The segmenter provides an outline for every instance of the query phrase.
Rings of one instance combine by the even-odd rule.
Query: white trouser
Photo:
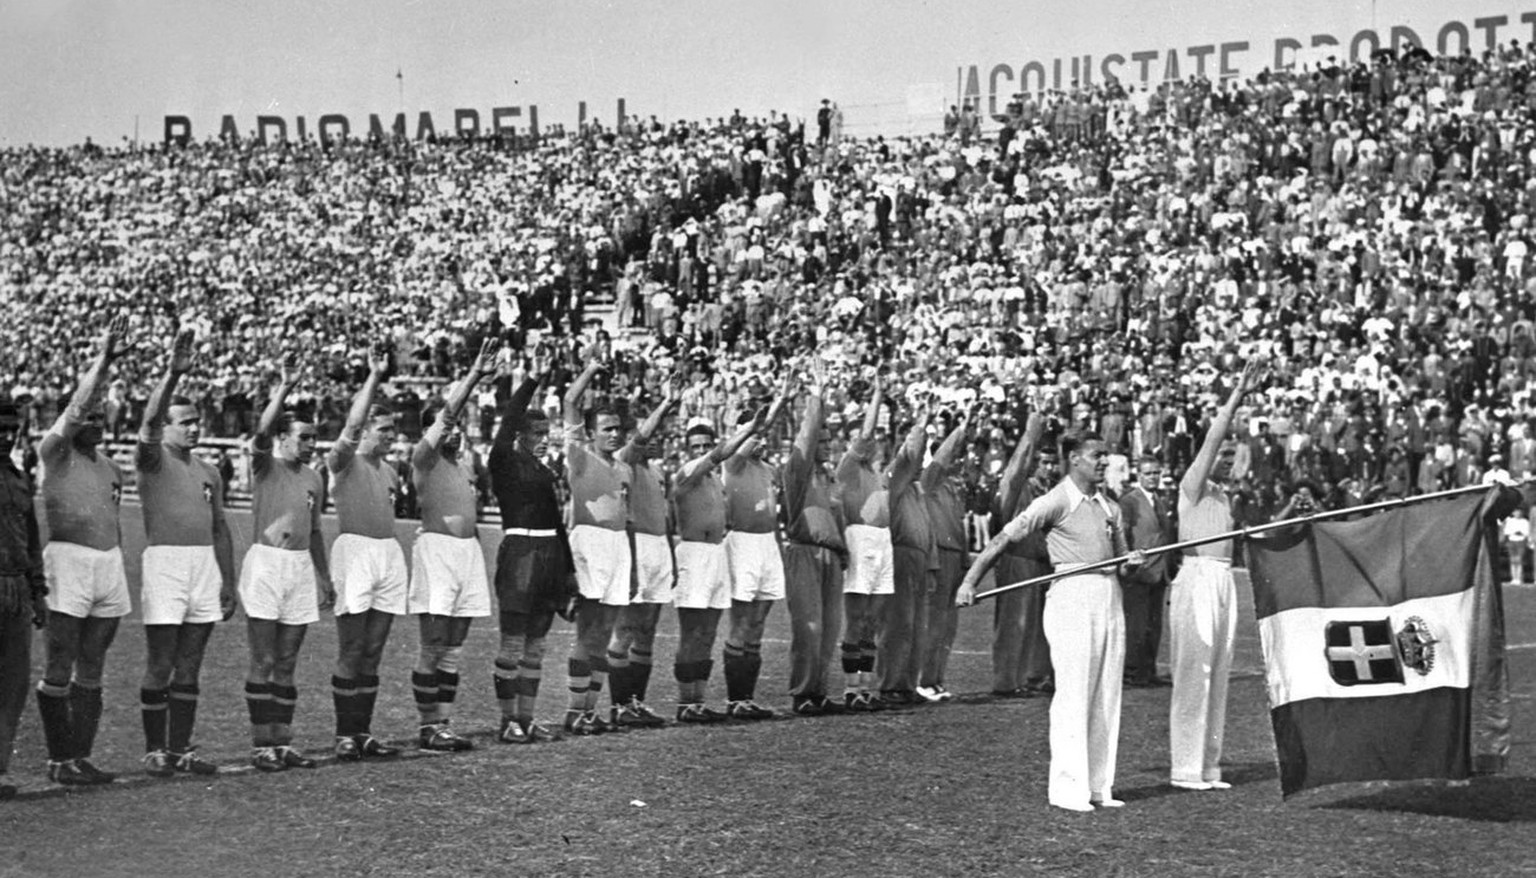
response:
[[[1229,678],[1236,627],[1237,592],[1228,560],[1191,556],[1185,557],[1179,573],[1171,585],[1169,617],[1171,662],[1173,684],[1170,709],[1171,780],[1183,782],[1205,782],[1221,780],[1220,759],[1222,752]]]
[[[1056,689],[1050,708],[1050,770],[1048,798],[1052,805],[1071,807],[1111,798],[1118,744],[1125,645],[1122,600],[1119,582],[1113,574],[1089,573],[1063,578],[1049,586],[1043,617],[1044,632],[1050,646]]]

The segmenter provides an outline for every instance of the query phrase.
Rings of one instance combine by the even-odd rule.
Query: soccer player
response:
[[[109,323],[92,366],[82,375],[70,402],[40,444],[41,484],[50,540],[42,551],[49,605],[46,667],[36,693],[49,757],[49,779],[63,785],[109,784],[115,776],[96,768],[89,760],[102,712],[102,677],[105,658],[121,620],[131,609],[122,556],[118,514],[123,476],[115,463],[98,449],[103,436],[104,417],[99,400],[110,364],[128,351],[126,318],[118,316]]]
[[[706,690],[713,663],[710,658],[722,613],[733,606],[725,537],[727,521],[727,494],[723,483],[714,470],[734,455],[767,422],[767,409],[758,413],[723,444],[717,444],[713,422],[696,417],[686,426],[685,441],[690,460],[678,471],[673,488],[673,507],[680,540],[676,547],[677,581],[674,597],[679,619],[679,638],[674,671],[679,690],[678,722],[702,725],[726,720],[727,714],[705,707]]]
[[[783,556],[786,578],[787,603],[792,625],[790,690],[794,713],[812,717],[835,711],[840,705],[827,698],[827,677],[842,631],[843,604],[842,571],[847,552],[843,538],[842,507],[834,501],[834,486],[828,470],[830,435],[825,425],[825,362],[818,357],[812,361],[812,381],[806,407],[782,475],[788,525]]]
[[[1043,630],[1046,585],[1036,585],[999,594],[994,607],[993,672],[992,694],[998,698],[1027,697],[1054,691],[1049,648]],[[1051,444],[1042,444],[1041,438],[1047,423],[1043,414],[1037,410],[1030,413],[1023,434],[1005,468],[997,490],[993,519],[999,528],[1022,512],[1035,498],[1049,491],[1060,477],[1058,456]],[[1051,565],[1043,533],[1035,533],[1007,545],[997,562],[996,577],[999,585],[1008,585],[1051,573]]]
[[[478,495],[472,454],[458,420],[477,383],[495,371],[499,341],[486,339],[467,375],[458,382],[412,454],[412,479],[420,499],[421,529],[413,548],[413,573],[408,608],[420,616],[420,647],[418,663],[412,674],[412,685],[420,718],[419,742],[422,749],[448,751],[473,750],[473,742],[450,729],[450,715],[458,688],[460,655],[473,618],[490,616],[490,597],[484,558],[477,532]]]
[[[557,734],[534,719],[548,632],[557,613],[566,612],[575,597],[569,586],[572,564],[557,491],[558,475],[543,462],[548,449],[549,423],[543,411],[530,405],[542,382],[540,377],[529,375],[508,399],[488,460],[492,485],[499,505],[504,533],[498,552],[495,584],[499,611],[500,651],[494,664],[494,684],[502,715],[499,741],[522,744],[556,740]]]
[[[836,473],[846,525],[844,535],[849,561],[844,580],[845,625],[841,651],[845,683],[844,702],[848,710],[863,712],[885,709],[884,703],[870,694],[876,652],[875,635],[880,616],[881,602],[894,592],[893,551],[890,527],[889,495],[885,477],[875,465],[876,444],[875,437],[883,396],[881,379],[877,374],[863,421],[839,464]]]
[[[1125,641],[1121,588],[1114,571],[1100,568],[1069,575],[1053,583],[1046,596],[1044,627],[1055,660],[1056,692],[1050,707],[1050,774],[1048,800],[1053,807],[1082,812],[1125,805],[1112,795],[1118,739]],[[955,599],[959,606],[972,604],[977,583],[1009,543],[1043,529],[1054,568],[1058,571],[1094,564],[1123,554],[1126,546],[1120,508],[1101,492],[1107,461],[1103,441],[1095,434],[1074,431],[1064,436],[1060,445],[1068,463],[1068,476],[1007,524],[975,560],[967,572]],[[1124,567],[1139,567],[1145,558],[1133,551]]]
[[[884,600],[878,627],[876,664],[880,683],[879,700],[890,707],[924,702],[916,693],[923,658],[916,644],[925,637],[926,603],[935,583],[937,552],[929,512],[920,481],[926,442],[927,416],[925,412],[915,419],[889,469],[889,498],[894,592]]]
[[[246,612],[250,665],[245,692],[252,730],[254,768],[267,772],[316,767],[316,762],[292,746],[291,726],[297,699],[294,670],[309,625],[319,620],[319,610],[331,607],[335,598],[321,532],[321,516],[326,497],[320,474],[311,467],[316,441],[316,427],[283,410],[284,403],[303,375],[296,354],[288,354],[282,363],[279,382],[258,422],[252,445],[254,539],[241,568],[238,594]]]
[[[920,610],[926,624],[919,625],[916,647],[920,673],[917,695],[929,701],[949,701],[953,696],[942,683],[957,629],[958,611],[954,604],[954,597],[967,566],[967,544],[964,520],[965,508],[956,457],[969,429],[971,414],[968,410],[939,446],[920,478],[924,497],[927,503],[935,545],[935,587],[927,596],[927,607]]]
[[[1170,704],[1171,784],[1177,788],[1206,791],[1231,788],[1221,777],[1220,760],[1223,746],[1225,715],[1237,613],[1237,595],[1231,568],[1232,541],[1224,540],[1184,550],[1183,564],[1170,587],[1169,609],[1170,649],[1173,688]],[[1208,430],[1200,449],[1180,483],[1178,503],[1178,540],[1185,541],[1203,539],[1234,529],[1230,498],[1226,489],[1235,450],[1227,435],[1236,409],[1253,384],[1256,362],[1250,361]]]
[[[0,402],[0,801],[17,795],[16,786],[2,782],[10,760],[19,719],[25,707],[29,691],[31,627],[43,628],[47,625],[48,609],[41,540],[36,518],[31,480],[15,464],[11,455],[23,427],[17,408],[8,401]]]
[[[723,653],[723,667],[727,690],[727,715],[732,719],[757,720],[772,718],[775,712],[755,702],[755,691],[762,663],[761,646],[766,620],[775,600],[785,597],[785,572],[778,540],[777,471],[764,460],[769,445],[761,434],[765,427],[776,423],[790,395],[793,383],[787,375],[779,394],[759,422],[747,411],[738,418],[738,427],[756,427],[723,463],[727,529],[724,542],[731,588],[730,629]]]
[[[651,673],[655,633],[662,606],[671,601],[675,580],[673,553],[669,535],[666,478],[660,467],[662,423],[680,401],[680,375],[665,382],[664,397],[617,455],[631,467],[630,523],[635,584],[629,605],[619,610],[608,649],[609,677],[612,704],[610,725],[644,728],[664,726],[666,721],[646,704],[645,698]]]
[[[215,467],[193,454],[200,437],[200,413],[190,399],[175,395],[176,385],[193,366],[193,332],[183,329],[173,340],[169,368],[149,399],[136,450],[135,462],[147,544],[142,556],[142,608],[148,659],[139,695],[146,748],[145,769],[150,776],[167,777],[179,772],[215,774],[218,766],[199,757],[190,743],[198,704],[200,668],[215,622],[229,620],[236,608],[236,572],[231,535],[224,513],[223,483]]]
[[[569,387],[564,399],[565,448],[573,527],[570,536],[570,548],[580,597],[576,611],[576,638],[568,664],[570,698],[564,725],[567,732],[584,737],[612,730],[627,731],[626,726],[613,726],[596,714],[595,706],[607,677],[607,651],[618,610],[630,603],[632,554],[627,533],[632,475],[630,466],[617,456],[624,443],[624,428],[619,414],[603,409],[593,414],[591,435],[587,431],[580,400],[602,365],[595,345],[587,353],[586,365]]]
[[[335,713],[335,754],[340,761],[394,757],[400,752],[371,735],[371,722],[379,687],[378,666],[395,617],[405,613],[409,578],[404,552],[396,537],[394,510],[400,492],[397,468],[387,459],[397,435],[395,417],[388,408],[375,405],[378,389],[389,368],[389,347],[381,342],[369,352],[369,374],[352,401],[347,421],[326,459],[340,532],[331,549],[331,566],[337,593],[334,609],[338,636],[338,658],[332,682]]]

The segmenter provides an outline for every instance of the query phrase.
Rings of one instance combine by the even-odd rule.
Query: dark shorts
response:
[[[553,613],[564,609],[572,595],[576,594],[568,548],[559,537],[534,537],[505,534],[498,550],[495,588],[500,611],[530,614]]]

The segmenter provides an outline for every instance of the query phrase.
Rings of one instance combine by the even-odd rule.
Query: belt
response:
[[[1196,562],[1207,563],[1211,563],[1229,567],[1231,566],[1231,559],[1222,557],[1191,554],[1185,554],[1183,558],[1184,563]]]
[[[558,534],[556,529],[533,529],[527,528],[513,527],[504,529],[504,534],[510,536],[537,537],[556,537]]]

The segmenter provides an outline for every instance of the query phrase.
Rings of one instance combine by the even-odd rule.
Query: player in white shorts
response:
[[[679,691],[678,722],[711,723],[726,720],[726,714],[706,707],[705,700],[712,664],[711,655],[722,613],[732,607],[730,573],[725,540],[727,517],[727,491],[715,469],[736,454],[768,420],[766,408],[748,421],[724,443],[717,443],[713,424],[701,418],[688,423],[684,439],[691,459],[677,473],[673,493],[674,516],[680,541],[676,548],[678,582],[674,597],[679,619],[679,642],[674,665]]]
[[[620,451],[617,457],[630,465],[632,478],[629,508],[634,578],[633,597],[629,604],[619,610],[607,651],[611,700],[610,725],[645,728],[664,726],[666,721],[646,704],[645,698],[651,672],[655,633],[662,606],[671,601],[675,580],[673,552],[669,536],[665,474],[661,470],[660,459],[663,453],[661,424],[680,399],[678,379],[665,381],[665,396]]]
[[[389,369],[388,345],[378,344],[369,353],[369,375],[353,399],[346,423],[327,457],[340,533],[331,547],[330,562],[337,595],[334,609],[338,636],[338,658],[332,681],[337,759],[344,761],[395,756],[400,752],[372,735],[371,724],[379,687],[378,667],[395,617],[406,612],[409,575],[401,545],[395,535],[394,508],[399,492],[399,476],[387,457],[397,437],[394,413],[374,405],[378,387]]]
[[[875,635],[883,598],[894,593],[893,552],[890,530],[889,493],[885,476],[877,466],[875,433],[883,400],[881,378],[875,377],[872,396],[858,432],[854,434],[835,474],[843,505],[848,563],[844,581],[845,625],[841,653],[845,681],[844,702],[849,711],[880,710],[884,705],[870,693],[876,653]]]
[[[581,409],[581,396],[602,366],[595,347],[587,352],[587,364],[569,388],[564,400],[565,448],[573,524],[568,539],[580,598],[576,611],[576,640],[568,663],[569,699],[564,726],[571,735],[592,735],[612,730],[627,731],[627,726],[615,726],[597,715],[596,703],[608,676],[608,649],[618,611],[630,603],[632,554],[627,535],[632,468],[616,455],[623,446],[624,429],[622,420],[614,411],[595,412],[590,438]]]
[[[727,530],[725,545],[732,590],[729,633],[723,651],[723,670],[727,691],[727,715],[734,719],[757,720],[772,718],[774,711],[754,701],[762,663],[761,648],[766,620],[774,602],[785,597],[785,573],[778,539],[777,470],[764,461],[768,442],[760,435],[764,427],[776,423],[792,389],[788,379],[752,436],[724,461],[723,479],[727,503]],[[737,425],[752,423],[753,415],[743,412]]]
[[[321,530],[321,516],[326,497],[320,474],[309,465],[314,456],[316,433],[314,426],[282,408],[303,374],[297,356],[289,353],[282,364],[281,379],[260,418],[251,445],[253,478],[253,543],[241,566],[239,597],[246,613],[250,663],[245,692],[252,730],[252,764],[257,770],[269,772],[316,767],[316,762],[292,746],[292,724],[298,692],[295,682],[297,659],[309,624],[319,620],[319,609],[331,607],[334,597]]]
[[[214,623],[231,618],[236,608],[236,576],[231,535],[224,515],[223,482],[216,469],[193,453],[200,437],[200,413],[187,397],[174,396],[175,386],[193,364],[193,333],[183,329],[173,341],[169,369],[150,397],[135,456],[147,545],[142,555],[142,610],[148,658],[139,696],[145,740],[145,771],[152,777],[167,777],[177,773],[214,774],[218,766],[201,758],[190,743],[200,695],[199,672]]]
[[[121,551],[118,511],[123,479],[117,465],[97,449],[104,434],[100,395],[110,364],[128,350],[125,319],[113,318],[91,368],[84,373],[67,407],[40,443],[41,485],[50,541],[42,550],[49,611],[46,663],[37,696],[49,757],[49,778],[64,785],[109,783],[114,776],[96,768],[89,760],[102,712],[103,663],[121,618],[131,610]]]
[[[476,384],[495,371],[499,344],[487,338],[467,375],[459,381],[412,454],[412,478],[420,501],[421,527],[412,551],[413,572],[408,608],[420,618],[420,653],[411,681],[420,719],[419,744],[424,749],[450,751],[473,750],[473,742],[451,730],[450,719],[459,684],[462,647],[473,618],[489,616],[491,611],[486,567],[477,532],[478,500],[472,456],[458,420]]]

